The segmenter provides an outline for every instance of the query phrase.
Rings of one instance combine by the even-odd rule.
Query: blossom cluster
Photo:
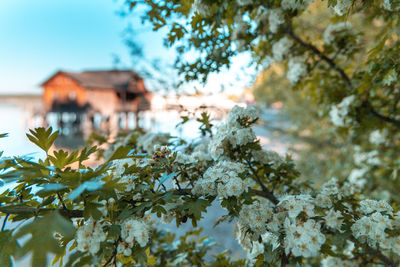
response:
[[[360,242],[365,243],[374,248],[379,247],[386,250],[391,250],[398,255],[400,255],[400,236],[389,236],[386,230],[389,230],[399,226],[400,222],[399,214],[393,214],[393,209],[386,201],[382,200],[379,201],[366,199],[368,200],[360,201],[359,206],[360,205],[359,209],[364,216],[361,217],[355,221],[351,228],[353,234]]]
[[[103,230],[103,223],[97,221],[90,218],[85,224],[77,228],[76,235],[77,249],[82,252],[89,251],[93,255],[97,253],[100,249],[100,243],[106,240],[107,234]]]
[[[214,160],[218,160],[220,158],[225,156],[225,146],[230,145],[235,148],[241,146],[251,143],[255,141],[256,137],[253,131],[250,127],[247,127],[248,123],[249,123],[257,118],[257,113],[255,108],[251,108],[247,109],[237,106],[235,106],[228,114],[227,122],[222,124],[216,128],[216,132],[211,141],[209,145],[209,150],[211,155]]]
[[[250,205],[244,205],[239,215],[238,226],[239,230],[237,236],[239,242],[249,254],[249,256],[254,257],[263,252],[263,243],[268,244],[275,248],[282,245],[277,241],[283,238],[283,245],[287,256],[291,253],[295,256],[310,257],[316,256],[320,251],[321,247],[326,241],[327,237],[323,232],[323,228],[332,231],[343,232],[342,228],[344,219],[343,213],[335,208],[338,201],[347,196],[355,192],[348,189],[353,187],[349,182],[345,182],[341,188],[336,178],[331,180],[322,185],[319,193],[314,197],[308,194],[292,195],[286,195],[281,197],[279,203],[275,206],[264,201],[256,201]],[[355,238],[362,240],[370,240],[368,244],[374,244],[371,240],[377,243],[377,235],[380,239],[385,236],[384,231],[390,228],[390,224],[387,220],[387,215],[379,215],[376,213],[383,212],[391,214],[393,210],[389,204],[384,201],[365,200],[360,202],[360,210],[365,214],[375,213],[354,222],[352,229]],[[351,205],[343,203],[348,212],[352,210]],[[392,242],[396,239],[382,239],[381,242]],[[257,243],[261,236],[262,243]],[[284,236],[280,235],[284,232]]]
[[[350,111],[350,107],[356,97],[352,95],[346,97],[338,104],[332,106],[329,114],[331,119],[332,123],[337,126],[346,126],[351,120],[352,119],[347,116],[348,115]]]
[[[118,253],[123,254],[126,256],[131,256],[133,246],[137,243],[142,247],[146,246],[149,241],[149,227],[148,223],[143,219],[134,218],[130,218],[121,223],[121,236],[122,242],[120,242],[117,249]]]
[[[289,59],[288,66],[288,70],[286,74],[287,79],[293,84],[295,84],[299,81],[301,77],[305,76],[307,73],[307,66],[302,57],[292,57]]]
[[[198,195],[204,195],[219,196],[223,198],[227,198],[233,196],[240,196],[243,192],[247,191],[250,186],[253,185],[249,179],[245,180],[239,176],[247,170],[244,165],[240,163],[228,161],[220,161],[215,165],[207,169],[202,178],[196,181],[192,190],[192,193]]]

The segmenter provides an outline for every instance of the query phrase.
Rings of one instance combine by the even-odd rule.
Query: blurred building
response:
[[[53,75],[41,85],[44,89],[43,96],[43,101],[46,112],[51,112],[98,113],[108,116],[118,113],[127,113],[132,112],[137,113],[140,111],[150,109],[151,95],[147,90],[142,79],[136,72],[129,70],[103,70],[101,71],[86,71],[78,73],[73,72],[59,71]]]

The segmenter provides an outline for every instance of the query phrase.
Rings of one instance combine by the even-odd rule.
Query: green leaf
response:
[[[210,202],[208,200],[200,199],[193,199],[187,198],[183,200],[185,200],[185,203],[182,205],[184,209],[185,209],[187,214],[192,215],[196,218],[199,219],[201,218],[201,213],[204,212],[205,212],[207,207],[210,206]]]
[[[100,189],[104,185],[104,181],[86,181],[80,185],[68,195],[67,199],[74,200],[80,196],[84,191],[94,191]]]
[[[127,158],[130,153],[132,152],[132,148],[128,146],[121,146],[116,149],[116,150],[108,161],[110,161],[118,159],[122,159]]]
[[[18,256],[20,257],[24,256],[30,252],[32,253],[32,266],[38,267],[47,266],[47,254],[52,253],[58,255],[63,253],[64,249],[54,237],[54,233],[58,233],[67,238],[73,238],[75,229],[72,223],[63,217],[57,212],[52,212],[42,217],[38,217],[20,228],[15,235],[15,238],[27,237],[28,239],[18,252]]]
[[[66,166],[79,160],[78,151],[75,151],[70,154],[67,153],[69,152],[62,150],[58,150],[60,151],[54,151],[54,156],[49,156],[49,159],[51,163],[53,163],[56,168],[62,169]]]
[[[29,130],[31,134],[27,134],[28,139],[46,152],[48,152],[48,151],[53,144],[54,142],[57,138],[59,134],[59,132],[57,131],[53,132],[53,130],[51,127],[46,130],[45,128],[41,127],[33,130]]]
[[[0,266],[5,267],[11,267],[12,263],[11,258],[19,248],[19,246],[16,240],[12,237],[11,233],[13,233],[10,231],[4,231],[0,232]]]
[[[91,217],[96,220],[100,219],[103,214],[102,213],[99,209],[99,208],[103,207],[103,205],[98,203],[89,202],[85,204],[84,215],[85,219],[89,219]]]
[[[384,35],[380,41],[379,41],[375,47],[374,47],[369,51],[368,52],[368,60],[370,60],[372,59],[381,52],[384,47],[385,43],[389,36],[388,35]]]
[[[89,157],[89,156],[97,151],[97,146],[94,146],[90,148],[86,147],[82,149],[80,154],[79,157],[79,162],[82,162],[90,158]]]

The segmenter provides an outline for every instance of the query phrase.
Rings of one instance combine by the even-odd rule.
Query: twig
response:
[[[175,176],[174,179],[174,180],[177,186],[179,191],[181,191],[182,190],[180,185],[179,182]]]
[[[103,266],[104,267],[111,263],[111,262],[114,258],[114,265],[116,265],[116,261],[117,249],[118,243],[120,242],[121,238],[120,236],[114,243],[114,250],[112,255],[106,262]]]
[[[374,116],[386,122],[394,124],[395,126],[400,127],[400,121],[387,116],[385,116],[379,113],[369,104],[368,103],[370,113]]]
[[[246,160],[246,162],[248,166],[251,170],[256,179],[256,181],[260,186],[262,189],[262,196],[268,199],[273,203],[275,204],[275,205],[279,203],[279,201],[274,195],[262,182],[256,171],[248,160]]]
[[[61,196],[59,192],[58,191],[57,195],[59,199],[59,201],[60,201],[62,205],[64,210],[68,210],[64,202],[62,197]]]
[[[107,261],[103,266],[104,267],[111,263],[111,262],[116,256],[117,255],[113,253],[113,254]]]
[[[5,218],[4,219],[1,230],[3,232],[5,228],[6,224],[7,221],[10,215],[11,214],[7,214]]]
[[[281,262],[280,266],[283,267],[285,267],[286,266],[288,262],[288,258],[284,251],[282,253]]]

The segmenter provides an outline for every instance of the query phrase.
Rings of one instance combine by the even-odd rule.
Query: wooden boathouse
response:
[[[81,121],[83,117],[93,121],[95,116],[100,117],[100,121],[104,121],[120,124],[120,120],[128,120],[130,114],[134,114],[137,126],[139,118],[139,111],[150,110],[151,94],[146,88],[143,79],[135,71],[129,70],[89,70],[91,71],[76,72],[58,71],[40,85],[43,89],[43,99],[44,109],[46,113],[53,113],[60,114],[60,119],[62,124],[62,114],[73,114]]]

